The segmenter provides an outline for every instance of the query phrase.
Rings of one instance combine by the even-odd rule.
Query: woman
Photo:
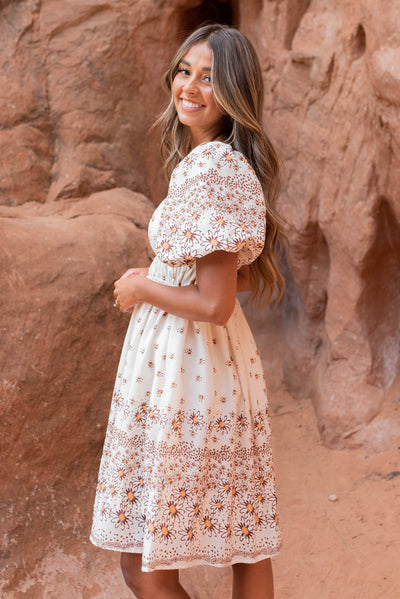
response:
[[[138,598],[188,598],[178,579],[178,569],[204,563],[219,566],[233,564],[233,598],[273,598],[273,584],[270,557],[278,553],[280,548],[265,384],[260,359],[252,336],[235,295],[237,290],[251,288],[256,297],[282,294],[283,281],[276,264],[275,248],[281,229],[272,207],[278,189],[278,168],[275,153],[261,126],[263,87],[259,63],[250,42],[236,30],[215,24],[201,27],[183,43],[165,76],[172,99],[161,120],[165,128],[162,143],[170,181],[168,195],[156,210],[149,225],[149,239],[156,255],[150,269],[131,269],[115,283],[116,304],[122,312],[133,311],[121,357],[99,475],[91,540],[100,547],[122,551],[121,567],[128,586]]]

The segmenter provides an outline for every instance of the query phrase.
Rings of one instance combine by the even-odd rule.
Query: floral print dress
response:
[[[119,365],[97,485],[91,541],[96,545],[108,549],[142,554],[142,571],[181,568],[204,563],[220,566],[241,562],[254,562],[278,554],[280,544],[267,398],[261,361],[253,337],[237,300],[233,313],[225,326],[186,320],[144,303],[134,309],[125,340]],[[265,233],[265,207],[261,185],[245,157],[225,143],[209,142],[198,146],[176,167],[171,177],[168,195],[155,211],[149,225],[149,240],[156,254],[147,276],[153,280],[171,286],[191,285],[196,279],[196,259],[219,249],[237,253],[238,268],[255,260],[262,250]]]

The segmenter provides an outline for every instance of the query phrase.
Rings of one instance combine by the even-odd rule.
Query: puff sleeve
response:
[[[156,252],[159,259],[173,266],[187,264],[191,265],[195,260],[217,250],[221,250],[238,253],[238,267],[253,262],[262,251],[265,238],[265,207],[262,189],[254,171],[244,156],[239,152],[233,151],[230,145],[219,142],[210,142],[196,147],[185,159],[181,161],[172,174],[167,198],[163,201],[156,241]]]

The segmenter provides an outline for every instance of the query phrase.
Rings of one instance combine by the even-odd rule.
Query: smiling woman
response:
[[[121,566],[127,584],[139,599],[184,599],[189,597],[179,583],[178,569],[204,563],[219,567],[231,564],[234,572],[233,599],[273,599],[271,559],[280,549],[268,405],[260,357],[235,292],[251,285],[256,294],[264,287],[268,299],[277,287],[279,296],[284,285],[276,263],[276,246],[281,226],[273,208],[278,182],[278,160],[261,124],[263,88],[259,63],[250,42],[237,30],[215,24],[196,30],[180,48],[165,76],[171,99],[161,121],[164,126],[162,143],[166,156],[166,170],[170,177],[168,195],[155,211],[149,225],[149,240],[156,256],[149,269],[131,268],[115,284],[115,304],[124,312],[132,312],[118,371],[98,481],[91,540],[103,548],[121,551]]]
[[[223,114],[215,100],[211,82],[212,52],[207,42],[202,42],[192,47],[181,61],[172,85],[172,90],[176,110],[180,122],[190,128],[193,148],[209,139],[216,139],[221,131],[221,126]]]

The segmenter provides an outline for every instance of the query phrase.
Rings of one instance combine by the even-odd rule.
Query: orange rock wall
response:
[[[257,40],[265,74],[266,90],[266,123],[284,158],[285,176],[280,209],[288,224],[288,292],[284,308],[286,335],[285,379],[292,392],[313,397],[321,435],[328,444],[337,446],[362,444],[372,435],[383,435],[392,443],[400,431],[379,416],[387,391],[399,370],[400,310],[400,93],[400,5],[395,0],[383,3],[367,0],[335,2],[327,0],[309,1],[264,2],[259,21],[248,24],[250,35]]]
[[[93,492],[115,370],[126,322],[111,309],[113,280],[130,265],[149,262],[145,230],[153,204],[160,200],[164,191],[155,132],[147,133],[151,122],[164,103],[159,79],[172,53],[188,30],[206,19],[219,17],[240,26],[257,47],[266,79],[265,125],[280,149],[284,164],[284,186],[279,208],[287,222],[289,247],[286,257],[287,294],[279,313],[283,318],[286,349],[284,376],[289,389],[298,396],[312,396],[322,437],[331,446],[368,444],[374,436],[378,450],[393,442],[399,432],[385,414],[385,394],[398,371],[400,262],[400,7],[395,0],[342,0],[237,0],[232,2],[99,0],[0,0],[0,166],[1,358],[3,378],[1,437],[1,518],[4,567],[0,588],[10,597],[43,598],[47,573],[40,585],[32,572],[37,564],[62,550],[77,556],[89,531]],[[91,564],[93,554],[85,550],[70,577]],[[82,588],[97,588],[86,597],[103,597],[101,588],[81,580]]]

